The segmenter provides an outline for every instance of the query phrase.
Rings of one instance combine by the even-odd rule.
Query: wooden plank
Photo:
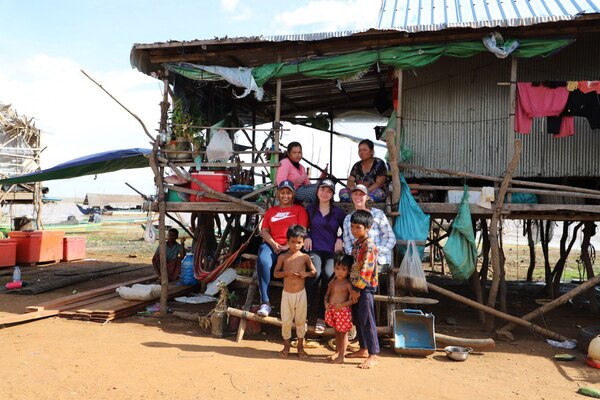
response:
[[[198,212],[221,213],[232,213],[253,214],[258,212],[253,208],[247,207],[243,205],[227,202],[166,202],[166,212]],[[158,203],[154,201],[151,205],[151,211],[158,211]],[[259,214],[265,213],[264,212],[258,213]]]
[[[34,312],[45,309],[56,309],[75,302],[91,298],[108,293],[113,292],[120,286],[127,286],[139,283],[143,283],[151,281],[157,278],[157,275],[153,274],[153,275],[122,282],[79,293],[47,301],[34,306],[28,306],[26,310]]]
[[[41,311],[27,313],[8,317],[0,318],[0,326],[4,327],[4,326],[17,324],[25,322],[28,322],[54,316],[58,314],[58,310],[39,310]]]

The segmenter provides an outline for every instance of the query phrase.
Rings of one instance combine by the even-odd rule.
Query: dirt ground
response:
[[[401,357],[394,353],[392,340],[382,339],[381,364],[371,370],[357,369],[358,361],[350,360],[343,366],[329,365],[324,358],[332,352],[323,343],[311,350],[309,360],[299,360],[293,353],[287,361],[277,356],[281,346],[278,328],[263,325],[263,333],[247,336],[241,344],[236,343],[233,335],[223,338],[213,338],[195,322],[180,319],[172,315],[162,318],[152,315],[138,315],[104,324],[52,318],[0,329],[0,353],[2,357],[2,399],[218,399],[240,398],[309,399],[387,398],[420,399],[426,398],[447,399],[471,398],[484,399],[577,399],[576,390],[581,386],[600,387],[600,371],[586,365],[579,351],[552,348],[540,337],[521,329],[514,330],[516,341],[511,343],[496,341],[496,349],[473,354],[464,362],[449,361],[441,350],[426,358]],[[137,240],[141,234],[105,232],[100,235],[88,236],[88,257],[110,261],[149,263],[153,247]],[[471,309],[440,297],[440,304],[423,309],[435,315],[437,332],[460,337],[489,337],[477,321],[477,314]],[[0,317],[23,313],[28,305],[130,279],[136,276],[120,274],[106,277],[33,296],[0,294]],[[597,315],[566,305],[537,322],[568,337],[575,337],[580,326],[599,325]],[[522,296],[512,296],[510,313],[521,315],[536,307],[532,299]],[[170,307],[177,310],[207,313],[211,307],[187,305],[171,302]],[[559,353],[570,353],[578,356],[574,362],[555,362],[553,356]],[[0,270],[0,285],[10,278]],[[136,273],[145,276],[151,269],[146,270]]]

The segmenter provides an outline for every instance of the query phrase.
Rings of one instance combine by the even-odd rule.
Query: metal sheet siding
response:
[[[568,138],[556,138],[546,133],[545,119],[535,117],[531,135],[514,134],[507,115],[514,110],[509,105],[509,86],[498,86],[497,82],[508,82],[510,74],[510,60],[500,60],[488,53],[467,59],[457,59],[445,58],[427,67],[414,71],[404,71],[402,112],[403,120],[403,131],[406,143],[414,152],[412,163],[433,168],[449,169],[487,175],[500,176],[507,166],[507,148],[510,134],[523,140],[523,152],[516,176],[527,177],[600,176],[600,130],[592,131],[585,118],[575,117],[575,136]],[[569,80],[600,80],[600,73],[596,66],[600,64],[600,36],[595,36],[579,41],[552,57],[518,61],[518,81]],[[415,171],[411,176],[424,176]]]
[[[600,13],[600,3],[596,0],[382,0],[378,29],[394,29],[410,32],[436,31],[451,28],[469,27],[474,28],[504,26],[524,26],[547,22],[574,19],[580,14]]]

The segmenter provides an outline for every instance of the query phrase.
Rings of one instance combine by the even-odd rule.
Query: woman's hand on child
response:
[[[309,251],[313,250],[312,249],[312,239],[310,238],[305,238],[304,243],[304,247],[303,245],[304,250]]]
[[[339,252],[343,252],[344,248],[343,247],[343,240],[339,238],[338,238],[335,243],[334,248],[334,252],[338,253]]]
[[[350,296],[351,299],[353,303],[357,303],[359,299],[360,295],[360,293],[353,290],[352,289]]]

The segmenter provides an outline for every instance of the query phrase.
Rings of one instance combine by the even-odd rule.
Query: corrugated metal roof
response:
[[[378,29],[392,29],[410,32],[437,31],[452,28],[513,27],[518,26],[527,26],[542,23],[566,20],[572,20],[584,14],[600,13],[600,0],[594,0],[382,0],[382,7],[380,13],[378,25]]]

